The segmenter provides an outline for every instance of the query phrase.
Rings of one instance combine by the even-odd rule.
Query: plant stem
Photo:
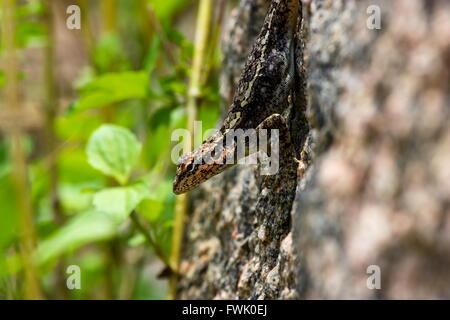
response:
[[[117,0],[103,0],[101,1],[102,13],[102,29],[104,33],[108,33],[115,32],[117,28]]]
[[[102,36],[115,33],[117,28],[117,0],[102,0],[101,3],[102,25],[102,31],[101,29]],[[102,115],[105,122],[109,123],[113,121],[114,109],[113,111],[114,106],[110,105],[102,107]],[[114,71],[115,65],[109,65],[107,71]]]
[[[212,13],[212,0],[201,0],[199,6],[197,21],[193,60],[192,71],[188,91],[187,107],[188,119],[188,128],[192,133],[194,130],[194,122],[197,118],[198,101],[201,95],[202,75],[204,71],[205,60],[208,50],[207,50]]]
[[[55,121],[58,111],[58,90],[54,74],[55,50],[54,24],[53,5],[53,0],[46,0],[46,13],[44,17],[44,22],[47,28],[47,45],[45,48],[44,67],[45,89],[45,119],[46,121],[44,130],[46,151],[48,158],[50,186],[51,208],[56,225],[61,226],[64,221],[64,217],[59,196],[59,192],[58,155],[56,151],[58,143],[57,138],[54,133]],[[59,299],[66,299],[68,293],[66,285],[65,276],[64,260],[61,258],[56,266],[55,271],[56,292]]]
[[[20,247],[25,276],[24,293],[25,298],[34,300],[41,299],[41,291],[38,279],[38,271],[34,263],[33,255],[35,244],[35,234],[28,182],[27,165],[26,156],[22,146],[23,134],[19,123],[13,123],[8,133],[11,143],[10,158],[11,156],[13,182],[17,204],[18,212],[20,236]],[[5,61],[6,91],[5,105],[10,111],[20,113],[21,109],[19,98],[18,69],[18,63],[15,50],[15,23],[14,19],[15,5],[15,0],[3,0],[3,27],[2,38],[5,48]]]
[[[198,102],[201,95],[202,75],[204,71],[204,65],[207,54],[207,49],[212,13],[212,0],[200,0],[199,5],[197,20],[193,62],[191,76],[188,91],[187,104],[188,128],[192,135],[194,132],[194,123],[197,117]],[[175,222],[172,241],[172,248],[171,252],[170,265],[174,271],[170,279],[169,286],[168,299],[176,299],[176,294],[178,281],[179,267],[184,229],[187,204],[187,195],[182,195],[177,198],[175,214]],[[185,139],[185,151],[191,148],[191,141]],[[197,141],[196,136],[193,141]]]
[[[45,20],[48,31],[47,36],[48,42],[45,49],[44,70],[45,84],[46,100],[45,104],[46,118],[46,124],[45,128],[46,132],[46,143],[49,165],[50,181],[53,215],[58,225],[61,225],[63,221],[63,216],[58,194],[58,173],[57,158],[58,154],[55,150],[58,143],[54,133],[55,118],[58,111],[58,90],[55,79],[54,70],[54,58],[55,54],[54,50],[55,44],[55,40],[53,32],[54,28],[54,20],[52,8],[52,0],[47,0],[47,10]]]
[[[81,23],[82,27],[82,33],[85,46],[85,49],[88,56],[92,59],[94,43],[95,41],[91,25],[89,18],[89,9],[88,0],[78,0],[82,15]]]
[[[144,52],[146,53],[150,43],[155,31],[152,25],[148,12],[150,5],[149,5],[147,0],[138,0],[137,7],[140,13],[139,18],[140,22],[141,30],[144,36],[145,42],[143,46],[144,48]]]
[[[225,12],[227,0],[218,0],[218,7],[215,21],[212,33],[211,32],[211,37],[207,60],[206,69],[203,75],[203,82],[207,82],[206,81],[214,64],[214,60],[216,56],[217,50],[219,46],[219,39],[222,28]]]

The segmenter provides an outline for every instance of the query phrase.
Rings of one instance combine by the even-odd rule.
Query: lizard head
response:
[[[207,147],[210,144],[204,144],[203,146],[192,152],[187,153],[180,157],[177,164],[176,175],[173,185],[173,192],[178,195],[189,191],[210,178],[224,171],[224,170],[231,165],[226,163],[226,158],[228,149],[219,154],[217,154],[215,158],[211,153],[211,149]]]
[[[189,152],[182,156],[178,161],[176,172],[175,180],[173,184],[173,192],[176,194],[181,194],[189,191],[202,182],[198,180],[198,176],[199,164],[194,163],[196,158],[195,156],[195,152]]]

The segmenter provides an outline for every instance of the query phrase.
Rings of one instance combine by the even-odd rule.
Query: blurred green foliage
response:
[[[185,99],[193,49],[191,44],[174,26],[173,21],[193,5],[190,0],[136,1],[116,0],[118,27],[113,32],[94,29],[94,43],[85,65],[79,67],[79,77],[72,82],[78,97],[54,117],[52,132],[58,143],[53,152],[56,156],[56,166],[51,167],[42,134],[29,134],[25,142],[29,163],[28,170],[37,239],[37,248],[34,256],[40,275],[39,281],[47,298],[71,298],[76,299],[121,298],[142,299],[165,298],[164,288],[154,277],[164,266],[153,262],[169,256],[175,200],[172,190],[173,166],[170,157],[172,131],[186,125]],[[17,211],[11,179],[11,168],[8,137],[1,134],[0,148],[0,298],[22,298],[21,285],[25,266],[21,265]],[[30,48],[44,50],[47,44],[53,42],[54,47],[61,45],[48,35],[45,17],[46,10],[45,1],[20,1],[16,11],[16,41],[20,55]],[[199,114],[204,130],[214,127],[219,115],[219,99],[217,77],[211,76],[205,86]],[[82,271],[82,289],[71,291],[60,287],[59,278],[66,279],[65,268],[70,265],[79,265]],[[143,10],[141,4],[153,6],[161,32],[144,29],[150,24],[140,23],[152,18]],[[57,200],[62,216],[62,222],[55,218],[55,200],[52,196],[50,170],[57,171]],[[89,13],[82,17],[104,19],[99,5],[88,0]],[[130,219],[130,214],[135,214],[146,231],[145,236]],[[4,84],[4,73],[0,70],[0,89]],[[42,97],[31,97],[36,101],[42,101]],[[64,63],[72,63],[69,55]],[[22,66],[28,62],[22,59]]]

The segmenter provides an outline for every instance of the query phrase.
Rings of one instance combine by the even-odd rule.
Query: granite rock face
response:
[[[311,135],[307,143],[311,151],[311,162],[304,176],[300,173],[293,207],[289,215],[286,203],[276,192],[264,192],[256,167],[235,167],[212,179],[192,193],[185,237],[178,297],[196,299],[380,298],[450,298],[450,98],[450,2],[443,0],[350,1],[313,0],[305,2],[305,30],[306,92]],[[241,30],[258,30],[264,16],[264,10],[248,12],[249,8],[267,5],[265,1],[242,0],[228,27],[234,30],[224,42],[225,61],[241,61],[257,33]],[[223,88],[224,101],[230,100],[236,80],[236,64],[224,63]],[[380,8],[381,29],[368,29],[367,24]],[[368,285],[378,284],[372,273],[380,276],[380,289],[369,289]],[[233,43],[244,44],[233,51]]]
[[[450,298],[450,288],[450,120],[450,3],[445,1],[397,0],[390,1],[313,1],[311,6],[310,29],[308,48],[308,76],[311,122],[317,124],[314,137],[319,145],[313,166],[306,175],[305,187],[296,200],[296,216],[294,237],[302,263],[299,272],[301,295],[306,298]],[[367,10],[371,4],[381,8],[381,30],[371,30],[366,27]],[[366,269],[372,265],[378,267],[381,274],[381,290],[367,289],[367,279],[374,272]]]

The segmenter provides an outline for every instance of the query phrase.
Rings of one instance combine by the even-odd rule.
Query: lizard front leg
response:
[[[289,128],[284,118],[279,114],[273,114],[267,118],[257,127],[257,131],[264,129],[268,130],[268,134],[273,134],[272,129],[278,129],[278,138],[275,144],[275,149],[272,143],[268,144],[269,148],[270,158],[275,159],[278,163],[278,171],[274,174],[264,176],[262,181],[261,190],[267,187],[278,192],[285,189],[287,193],[293,193],[290,191],[295,190],[297,182],[297,169],[300,161],[296,159],[294,145],[292,144],[290,132]],[[289,181],[289,185],[283,182],[283,178],[285,182]]]

